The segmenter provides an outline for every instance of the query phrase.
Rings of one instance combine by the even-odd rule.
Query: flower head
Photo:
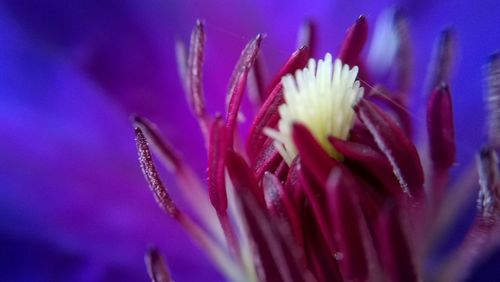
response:
[[[265,91],[258,87],[256,95],[263,101],[258,107],[245,143],[239,139],[237,119],[246,85],[263,85],[257,66],[262,36],[258,35],[245,46],[229,81],[226,115],[212,116],[205,111],[201,79],[205,39],[203,23],[199,21],[193,31],[187,57],[182,43],[178,43],[179,68],[191,108],[205,137],[208,159],[208,190],[192,171],[145,118],[134,117],[137,147],[143,172],[152,191],[161,208],[179,222],[207,253],[227,278],[233,281],[406,281],[436,280],[454,281],[463,277],[479,255],[479,251],[492,244],[500,213],[498,199],[498,172],[496,152],[488,147],[479,154],[479,184],[478,217],[463,245],[441,264],[442,271],[428,272],[423,266],[427,255],[441,234],[447,218],[457,211],[443,197],[455,159],[455,140],[451,94],[446,79],[448,75],[450,37],[439,41],[435,67],[431,72],[431,91],[427,105],[428,163],[421,161],[425,157],[412,140],[412,122],[408,115],[409,45],[407,27],[402,16],[396,15],[391,37],[398,39],[394,46],[395,90],[379,85],[373,87],[368,69],[355,67],[365,65],[361,53],[367,38],[367,22],[361,16],[348,31],[337,60],[333,62],[330,53],[318,62],[310,57],[309,42],[291,55]],[[157,172],[148,143],[176,177],[187,199],[197,213],[197,220],[177,206]],[[169,273],[155,250],[147,255],[148,268],[153,280],[160,276],[170,281]],[[490,79],[490,102],[499,97],[497,84]],[[490,78],[498,73],[498,60],[490,66]],[[365,96],[360,81],[372,89]],[[312,33],[305,38],[313,42]],[[489,104],[496,112],[499,107]]]

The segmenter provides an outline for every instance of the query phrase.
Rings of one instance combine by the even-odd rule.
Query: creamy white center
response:
[[[279,108],[280,119],[277,129],[265,128],[265,134],[274,139],[276,147],[286,162],[290,164],[297,154],[297,150],[292,139],[292,125],[297,122],[306,126],[325,150],[333,157],[337,158],[338,154],[328,140],[329,135],[342,139],[347,139],[349,132],[352,127],[355,115],[353,107],[362,96],[364,91],[356,77],[358,73],[357,65],[350,69],[348,65],[343,65],[338,58],[332,63],[332,57],[328,52],[324,59],[318,61],[310,59],[306,68],[299,70],[293,75],[285,75],[282,80],[285,102]]]

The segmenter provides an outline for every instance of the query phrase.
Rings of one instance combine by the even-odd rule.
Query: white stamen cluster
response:
[[[353,105],[362,97],[364,91],[356,77],[358,73],[357,65],[350,69],[348,65],[343,65],[338,58],[332,64],[332,57],[328,52],[324,59],[318,61],[310,59],[306,68],[297,71],[294,76],[286,75],[282,79],[285,102],[279,108],[280,119],[277,130],[269,128],[265,128],[265,134],[274,139],[276,147],[286,162],[290,164],[297,154],[297,150],[292,139],[292,125],[297,122],[306,126],[325,150],[333,157],[338,157],[338,154],[328,140],[329,135],[346,140],[352,127],[354,119]]]

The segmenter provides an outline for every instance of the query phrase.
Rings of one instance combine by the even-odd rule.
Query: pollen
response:
[[[297,150],[292,139],[292,125],[297,122],[306,126],[328,154],[337,159],[342,158],[328,141],[328,137],[333,136],[343,140],[347,139],[354,122],[354,112],[353,107],[363,95],[364,90],[356,79],[358,72],[358,66],[351,68],[337,59],[333,63],[331,54],[327,53],[324,59],[317,61],[311,58],[304,69],[299,70],[293,75],[286,75],[281,80],[283,87],[285,101],[279,108],[280,119],[276,129],[266,128],[264,133],[272,138],[277,149],[287,163],[290,164],[297,155]]]

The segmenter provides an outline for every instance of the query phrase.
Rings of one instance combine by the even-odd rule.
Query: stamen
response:
[[[486,99],[486,106],[488,114],[487,124],[488,128],[488,139],[489,145],[496,149],[500,147],[500,52],[497,52],[490,56],[489,61],[485,68],[486,68]]]
[[[280,119],[277,130],[268,128],[264,130],[265,134],[274,139],[278,150],[289,165],[298,153],[292,139],[292,123],[300,123],[306,126],[329,155],[335,158],[340,157],[328,140],[328,136],[334,136],[340,139],[346,139],[353,124],[354,112],[352,108],[363,95],[363,90],[356,78],[359,69],[355,66],[351,69],[348,65],[344,65],[337,59],[333,64],[331,55],[327,53],[324,59],[318,61],[310,59],[306,68],[297,71],[294,76],[286,75],[282,79],[285,103],[279,107]]]
[[[490,148],[483,148],[481,151],[477,159],[479,174],[479,180],[480,188],[477,203],[478,210],[484,221],[491,221],[495,222],[500,216],[500,194],[500,179],[498,167],[498,157],[496,152]]]

